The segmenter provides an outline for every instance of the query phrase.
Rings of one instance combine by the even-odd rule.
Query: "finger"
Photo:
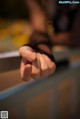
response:
[[[36,57],[36,53],[32,50],[33,49],[27,46],[24,46],[20,48],[19,51],[20,55],[25,58],[29,61],[31,61],[31,62],[35,60]]]
[[[47,77],[49,72],[48,70],[49,70],[48,66],[45,59],[42,54],[38,53],[38,57],[40,62],[41,76],[43,77]]]
[[[37,58],[32,64],[32,73],[31,77],[34,79],[40,79],[40,63],[38,57]]]
[[[55,72],[56,67],[55,63],[51,61],[49,57],[43,54],[43,55],[45,58],[47,64],[49,68],[49,73],[51,74]]]
[[[21,77],[23,77],[23,73],[25,65],[26,65],[27,61],[25,58],[22,58],[21,60],[20,71]]]
[[[30,64],[28,64],[24,67],[23,76],[23,80],[26,81],[27,81],[31,79],[31,75],[32,67]]]
[[[26,81],[30,80],[31,76],[32,67],[31,64],[29,64],[25,65],[25,63],[22,59],[21,64],[20,71],[22,80]]]

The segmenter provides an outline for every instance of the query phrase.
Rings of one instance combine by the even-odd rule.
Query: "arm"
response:
[[[48,43],[46,46],[46,42],[49,40],[45,34],[48,34],[47,29],[47,19],[44,13],[36,1],[37,0],[27,0],[27,1],[25,0],[25,1],[28,6],[29,7],[31,16],[30,17],[30,21],[32,29],[32,31],[33,35],[30,43],[32,44],[28,46],[29,45],[21,47],[19,51],[22,57],[21,66],[20,70],[22,79],[24,80],[28,80],[32,77],[34,79],[38,79],[42,77],[46,77],[53,73],[55,71],[55,67],[56,67],[54,62],[53,62],[51,58],[52,58],[52,54],[51,49],[48,45]],[[30,46],[33,44],[31,43],[37,43],[38,41],[38,45],[34,47]],[[34,31],[38,31],[38,34],[36,35],[34,35]],[[35,47],[37,47],[37,51],[36,53]],[[43,53],[40,52],[43,51]],[[42,43],[43,42],[45,43]]]
[[[51,39],[49,35],[48,37],[47,21],[47,17],[44,11],[42,11],[44,10],[40,8],[42,7],[38,4],[37,0],[25,0],[27,6],[28,6],[30,13],[30,23],[32,30],[32,35],[30,40],[30,44],[32,42],[36,42],[40,43],[43,42],[47,42],[47,45],[51,44],[52,45]],[[51,46],[47,47],[48,46],[45,46],[48,52],[49,50],[49,53],[53,53],[51,51]],[[33,33],[36,31],[37,31],[37,33]],[[41,45],[38,46],[41,47]]]
[[[45,32],[47,31],[46,18],[46,16],[44,12],[36,1],[37,0],[25,0],[25,1],[28,6],[30,13],[30,20],[31,26],[33,30],[39,30]]]

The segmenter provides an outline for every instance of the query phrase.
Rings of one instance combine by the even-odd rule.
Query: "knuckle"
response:
[[[46,65],[40,69],[42,69],[42,71],[44,71],[48,70],[48,66]]]
[[[25,51],[26,46],[23,46],[19,48],[19,52],[21,53],[24,49]]]
[[[51,62],[51,66],[50,69],[56,69],[56,66],[54,62]]]
[[[22,48],[23,47],[19,48],[19,54],[21,54]]]
[[[21,52],[21,48],[19,48],[19,55]]]
[[[56,65],[53,61],[53,69],[56,70]]]
[[[46,72],[48,70],[47,66],[46,68],[42,69],[42,72]]]

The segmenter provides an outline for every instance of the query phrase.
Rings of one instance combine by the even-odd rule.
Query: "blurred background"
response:
[[[19,86],[18,90],[15,86],[20,85],[18,84],[23,84],[23,82],[20,78],[19,68],[20,60],[17,54],[19,48],[24,44],[29,42],[29,37],[31,33],[31,30],[29,20],[30,13],[28,9],[28,6],[26,6],[24,0],[1,0],[0,3],[0,92],[8,90],[13,92],[8,92],[7,93],[12,94],[12,99],[10,94],[9,96],[8,95],[8,100],[6,103],[7,97],[3,100],[0,99],[1,105],[4,104],[3,108],[1,108],[0,111],[3,109],[3,111],[8,109],[6,105],[10,103],[11,106],[12,104],[12,108],[9,107],[10,114],[10,118],[12,119],[16,119],[17,109],[16,105],[13,109],[13,107],[12,102],[15,106],[15,102],[17,102],[21,98],[21,102],[18,106],[22,105],[24,101],[25,105],[24,103],[26,112],[24,119],[73,119],[79,119],[80,117],[80,94],[79,90],[80,84],[80,35],[80,5],[74,5],[76,4],[70,5],[60,5],[57,0],[38,0],[38,3],[43,6],[47,12],[47,16],[49,16],[50,14],[48,26],[49,32],[51,34],[53,45],[53,53],[57,62],[57,66],[58,68],[54,76],[53,74],[51,79],[49,76],[50,82],[47,78],[47,83],[43,80],[40,82],[31,83],[32,87],[27,85],[26,87],[30,87],[29,89],[25,88],[25,91],[29,90],[29,94],[27,91],[25,95],[23,92],[23,97],[22,99],[21,96],[22,92],[19,92],[24,88]],[[27,94],[27,96],[33,95],[30,99],[30,100],[23,101]],[[18,98],[14,97],[16,96],[16,93],[17,89],[19,93]],[[62,79],[64,80],[60,81],[59,82],[58,78]],[[15,90],[16,91],[11,90],[12,86]],[[18,109],[19,112],[24,113],[24,109],[22,112]],[[1,93],[0,94],[2,97],[6,93],[6,91],[2,96]],[[51,82],[52,80],[53,78],[53,83]],[[55,81],[56,85],[54,86]],[[37,94],[36,92],[37,89]],[[16,101],[14,100],[17,99]],[[14,95],[13,94],[14,91]]]
[[[30,28],[29,19],[30,13],[28,9],[28,8],[27,4],[26,6],[24,0],[23,1],[21,0],[2,0],[4,1],[0,1],[0,52],[8,51],[17,49],[24,44],[29,41]],[[47,16],[50,16],[48,25],[50,33],[52,30],[53,34],[53,42],[54,46],[56,45],[60,45],[72,47],[80,47],[80,39],[79,41],[80,35],[80,15],[80,9],[79,5],[74,5],[76,4],[70,5],[62,5],[57,2],[59,1],[53,0],[46,0],[48,1],[43,0],[42,3],[43,7],[45,7],[45,11],[47,11]],[[38,1],[41,5],[41,1],[38,0]]]

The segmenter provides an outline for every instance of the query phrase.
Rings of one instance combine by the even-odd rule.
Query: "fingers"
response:
[[[26,81],[30,80],[31,78],[31,74],[32,66],[29,64],[28,64],[24,67],[23,74],[23,80]]]
[[[20,70],[21,78],[25,81],[27,81],[31,79],[32,78],[36,80],[37,79],[38,79],[49,76],[50,74],[54,73],[54,72],[56,68],[55,63],[51,61],[49,57],[44,54],[36,53],[34,53],[32,49],[29,47],[23,46],[25,47],[20,48],[20,50],[19,51],[22,57],[21,65]]]
[[[49,69],[49,74],[51,74],[55,72],[56,68],[56,67],[55,63],[51,61],[49,57],[45,55],[42,56],[44,56]]]
[[[34,79],[40,79],[40,63],[38,57],[37,58],[32,64],[32,73],[31,77]]]
[[[40,67],[41,73],[40,71],[41,77],[47,77],[49,74],[49,69],[46,61],[44,56],[42,54],[38,53],[37,55],[39,59],[40,63]]]
[[[31,61],[31,62],[35,60],[36,58],[36,53],[32,50],[33,49],[27,46],[24,46],[20,48],[19,51],[20,55],[25,58],[29,61]]]
[[[31,64],[25,64],[25,61],[22,59],[21,63],[20,72],[22,80],[26,81],[30,80],[31,76],[32,68]]]

